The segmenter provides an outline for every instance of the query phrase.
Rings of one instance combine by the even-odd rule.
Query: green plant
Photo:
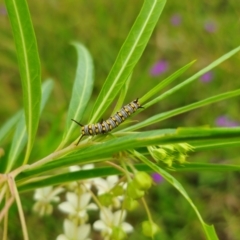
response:
[[[56,150],[40,160],[31,159],[30,155],[34,142],[40,116],[53,86],[53,80],[45,81],[41,87],[40,65],[35,37],[26,1],[5,0],[14,35],[22,82],[24,105],[24,111],[18,113],[3,126],[0,131],[0,137],[1,141],[16,124],[16,128],[10,150],[1,167],[1,199],[5,198],[0,218],[4,220],[3,239],[7,239],[7,229],[8,211],[14,201],[16,201],[23,230],[24,239],[28,239],[27,228],[21,203],[20,193],[27,191],[44,188],[36,191],[35,197],[38,201],[34,209],[42,214],[51,213],[52,209],[51,201],[57,200],[56,195],[64,191],[64,187],[69,189],[74,188],[75,195],[68,193],[67,197],[69,201],[62,205],[62,209],[68,209],[69,203],[84,200],[87,204],[82,204],[81,217],[66,211],[69,215],[64,223],[65,229],[73,229],[77,232],[86,231],[86,238],[89,231],[89,225],[85,224],[87,217],[85,210],[90,208],[96,210],[97,206],[90,205],[86,199],[93,198],[101,210],[102,215],[106,214],[111,219],[110,226],[117,219],[117,223],[102,230],[102,234],[113,239],[124,239],[126,234],[122,225],[126,211],[118,211],[112,214],[106,206],[112,206],[113,200],[124,194],[125,198],[123,206],[129,211],[135,208],[137,204],[136,200],[141,199],[148,215],[148,221],[142,222],[143,232],[146,236],[153,237],[160,229],[153,220],[143,197],[152,184],[151,180],[145,172],[153,171],[157,172],[182,194],[195,212],[204,230],[207,239],[218,239],[213,227],[205,223],[195,205],[182,186],[168,171],[180,171],[185,170],[198,171],[202,170],[223,171],[239,170],[239,166],[229,165],[215,165],[199,163],[186,163],[186,158],[190,151],[199,151],[239,145],[240,128],[212,128],[204,127],[198,128],[158,129],[151,131],[132,132],[159,122],[170,117],[204,106],[239,95],[240,90],[231,91],[210,97],[180,108],[158,114],[131,126],[117,129],[111,134],[99,136],[82,140],[78,146],[71,142],[76,127],[71,118],[81,120],[90,98],[93,86],[93,63],[88,50],[81,44],[74,41],[73,46],[77,49],[78,59],[77,70],[62,140]],[[118,96],[116,106],[113,113],[123,105],[128,90],[132,72],[143,52],[165,4],[164,0],[145,1],[139,14],[125,41],[94,105],[88,123],[94,123],[101,119],[102,115]],[[144,109],[136,111],[139,113],[174,93],[207,72],[239,51],[238,47],[218,59],[186,80],[156,97],[157,93],[176,79],[188,69],[194,62],[188,64],[177,71],[150,90],[143,96],[137,96]],[[107,177],[105,176],[118,175],[125,176],[120,180],[114,180],[113,186],[98,197],[90,191],[86,181],[94,177]],[[76,165],[92,164],[98,163],[95,168],[87,169],[75,169],[69,173],[69,167]],[[77,182],[77,186],[71,187],[66,183]],[[27,144],[24,156],[20,155]],[[122,186],[127,181],[128,185],[126,189]],[[101,230],[96,222],[96,229]],[[133,231],[129,225],[128,231]],[[53,188],[48,186],[58,186]]]

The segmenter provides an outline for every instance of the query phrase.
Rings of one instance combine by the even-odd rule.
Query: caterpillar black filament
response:
[[[135,112],[138,108],[142,108],[137,98],[128,104],[124,106],[116,113],[105,121],[102,120],[100,123],[91,124],[87,125],[83,125],[76,121],[77,120],[71,119],[71,120],[78,124],[81,128],[81,135],[76,145],[78,145],[81,140],[83,136],[90,135],[95,135],[107,133],[111,131],[111,130],[115,128],[128,118],[131,114]]]

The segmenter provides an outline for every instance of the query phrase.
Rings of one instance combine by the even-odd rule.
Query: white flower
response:
[[[34,199],[38,201],[53,202],[57,202],[61,199],[57,195],[64,191],[64,188],[59,188],[53,189],[53,187],[52,186],[41,188],[36,190],[34,194]]]
[[[53,189],[52,185],[48,187],[40,188],[41,189],[36,189],[33,197],[37,202],[34,204],[33,209],[34,211],[39,213],[42,216],[46,214],[51,214],[53,209],[52,205],[49,203],[54,202],[59,202],[60,198],[57,195],[64,191],[64,188],[60,188],[60,187]]]
[[[80,193],[85,192],[91,188],[93,183],[93,179],[89,179],[85,180],[75,181],[68,184],[69,188],[69,189],[76,190],[77,193]],[[73,172],[83,170],[89,170],[94,168],[94,164],[88,164],[81,167],[79,166],[73,166],[69,167],[70,172]]]
[[[113,175],[115,176],[109,176],[105,179],[101,178],[95,179],[94,182],[95,185],[98,190],[98,195],[100,195],[108,192],[115,186],[119,179],[117,175]]]
[[[113,213],[112,213],[110,209],[104,207],[100,213],[100,219],[102,220],[96,220],[98,221],[94,222],[93,227],[95,230],[100,231],[105,238],[105,239],[109,239],[113,231],[113,228],[116,227],[120,228],[126,233],[131,233],[133,230],[133,226],[126,222],[123,222],[126,216],[126,211],[119,210]]]
[[[100,178],[94,180],[94,184],[96,187],[98,191],[97,195],[102,195],[111,192],[118,182],[119,178],[117,175],[112,175],[114,176],[108,176],[106,179]],[[115,208],[120,208],[121,206],[121,201],[123,200],[123,196],[113,196],[112,199],[112,206]]]
[[[76,193],[67,192],[66,196],[67,200],[67,201],[62,203],[58,206],[60,210],[70,215],[71,218],[76,218],[80,219],[84,222],[88,219],[87,210],[96,210],[98,209],[96,204],[92,203],[89,203],[91,199],[91,194],[89,193],[84,193],[80,195],[74,194]]]
[[[77,227],[74,223],[67,219],[65,219],[64,222],[64,234],[59,235],[57,238],[57,240],[92,240],[88,238],[87,238],[90,232],[90,226],[89,224],[85,224],[78,226]]]

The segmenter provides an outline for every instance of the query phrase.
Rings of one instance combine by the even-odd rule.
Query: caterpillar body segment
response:
[[[107,133],[109,132],[118,126],[123,122],[133,113],[139,108],[143,108],[140,104],[137,98],[128,104],[124,106],[116,113],[112,116],[110,117],[106,120],[102,120],[101,122],[93,124],[86,125],[82,125],[82,124],[73,119],[70,119],[73,121],[78,124],[81,128],[81,135],[76,145],[78,145],[81,140],[83,136],[87,136],[87,135],[91,136],[101,134]]]

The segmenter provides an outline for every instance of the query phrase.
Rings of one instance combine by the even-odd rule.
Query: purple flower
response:
[[[167,71],[168,69],[168,62],[164,60],[162,60],[158,62],[154,65],[153,66],[150,71],[150,75],[155,76],[157,76]]]
[[[154,182],[158,184],[162,182],[163,180],[163,178],[160,174],[156,173],[152,173],[152,178]]]
[[[217,126],[224,127],[234,127],[239,126],[239,123],[236,122],[229,119],[229,118],[225,116],[221,116],[217,118],[215,123],[216,123]]]
[[[200,79],[202,82],[210,82],[213,78],[213,73],[211,72],[207,72],[201,76]]]
[[[170,20],[170,21],[173,26],[179,26],[180,25],[182,21],[182,17],[178,14],[174,14],[174,16],[173,14]]]
[[[204,25],[205,32],[206,31],[209,33],[213,33],[217,31],[217,24],[213,21],[207,21]]]
[[[0,15],[7,15],[7,11],[5,7],[3,6],[5,5],[0,5]]]

